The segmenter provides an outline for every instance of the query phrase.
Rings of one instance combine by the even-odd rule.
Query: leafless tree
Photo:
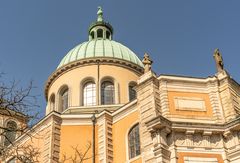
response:
[[[2,156],[2,158],[6,160],[8,158],[14,158],[19,161],[23,163],[37,163],[39,159],[38,158],[40,155],[39,149],[38,148],[34,148],[32,145],[28,144],[29,145],[18,145],[11,147],[13,148],[8,148]]]
[[[36,161],[37,155],[37,150],[30,146],[32,145],[22,146],[16,145],[14,141],[17,136],[24,134],[38,117],[38,113],[34,110],[38,107],[37,102],[37,95],[32,95],[32,91],[34,87],[31,81],[28,86],[24,88],[19,86],[19,82],[14,81],[8,82],[4,81],[3,74],[4,73],[0,73],[0,118],[3,120],[10,119],[20,122],[16,125],[9,123],[8,125],[0,124],[0,157],[7,158],[7,155],[16,157],[19,161],[23,162],[27,162]],[[12,148],[8,148],[9,145]],[[28,161],[25,160],[28,158]]]
[[[75,153],[71,156],[67,156],[66,154],[63,154],[62,160],[59,162],[62,163],[68,162],[73,163],[85,163],[83,162],[92,158],[92,156],[90,157],[88,157],[88,153],[90,150],[91,146],[91,142],[88,142],[86,145],[85,149],[83,150],[78,147],[79,146],[72,147],[73,153]]]

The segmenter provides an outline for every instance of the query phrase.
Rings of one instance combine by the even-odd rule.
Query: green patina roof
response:
[[[125,46],[117,42],[112,40],[113,28],[111,25],[103,20],[103,12],[101,7],[98,7],[98,9],[97,16],[98,14],[97,20],[89,27],[89,41],[83,43],[78,45],[67,53],[67,54],[62,60],[58,66],[57,68],[59,68],[72,62],[83,59],[92,58],[97,58],[106,57],[120,59],[139,65],[140,67],[144,66],[135,53]],[[93,39],[90,33],[91,31],[95,31],[99,29],[100,28],[105,31],[104,32],[104,36],[100,37],[96,37],[96,35]],[[112,36],[107,38],[105,34],[106,33],[106,29],[110,30],[111,35]]]
[[[131,62],[140,66],[143,67],[142,63],[135,53],[125,46],[115,41],[107,39],[93,39],[95,40],[88,41],[78,45],[67,53],[67,54],[62,60],[58,66],[57,68],[59,68],[71,62],[72,62],[83,59],[98,57],[108,57],[113,58],[120,59]]]

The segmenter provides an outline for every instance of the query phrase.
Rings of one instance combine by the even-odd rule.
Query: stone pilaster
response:
[[[60,153],[60,137],[61,125],[61,121],[60,117],[54,116],[53,115],[52,119],[53,120],[52,125],[51,143],[51,155],[50,153],[51,162],[57,162],[55,163],[59,162],[60,156],[59,157]]]
[[[168,95],[167,88],[167,81],[162,81],[160,80],[159,90],[160,94],[161,111],[161,115],[165,117],[166,117],[170,114],[169,107]]]
[[[170,161],[170,157],[171,153],[168,149],[168,145],[167,138],[168,134],[171,132],[169,128],[165,128],[157,130],[156,129],[156,133],[155,135],[157,136],[155,136],[157,140],[155,144],[154,145],[154,149],[153,151],[156,158],[156,162],[159,163],[168,163]]]
[[[141,147],[143,162],[148,163],[156,162],[156,159],[154,153],[155,153],[159,151],[155,149],[153,153],[154,145],[154,144],[152,140],[152,136],[150,132],[149,132],[145,123],[159,115],[161,111],[160,110],[160,99],[158,86],[159,84],[155,74],[151,71],[148,72],[142,75],[138,81],[138,85],[136,89],[137,93],[137,97],[138,101],[137,106],[139,110],[140,114],[140,131]]]
[[[211,105],[213,112],[213,116],[216,123],[224,123],[225,121],[225,119],[223,115],[223,109],[222,111],[221,101],[219,97],[218,86],[218,82],[216,81],[209,81],[207,84],[208,91],[209,93],[209,97]]]
[[[149,133],[151,133],[153,147],[153,151],[155,159],[154,161],[158,163],[169,163],[171,159],[171,152],[169,148],[170,146],[173,142],[171,131],[171,122],[162,116],[160,114],[158,117],[154,118],[146,123],[147,128]]]
[[[230,85],[229,80],[230,80],[228,74],[225,72],[217,74],[217,77],[219,81],[219,92],[223,109],[223,113],[226,121],[228,121],[235,118],[236,116],[236,112],[234,108],[232,97]]]
[[[46,122],[44,129],[41,131],[41,135],[43,136],[44,145],[43,150],[43,162],[46,163],[55,163],[59,162],[59,157],[60,159],[59,153],[60,155],[60,136],[61,122],[61,118],[57,115],[52,114]]]
[[[112,127],[112,119],[111,115],[107,113],[104,113],[98,117],[97,124],[98,122],[98,148],[99,162],[102,163],[113,163],[113,150]]]

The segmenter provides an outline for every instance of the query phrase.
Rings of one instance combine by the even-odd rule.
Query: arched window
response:
[[[12,121],[8,121],[10,122],[7,122],[6,126],[7,130],[5,133],[5,138],[4,145],[7,146],[11,144],[16,138],[16,132],[17,126],[16,122]]]
[[[86,106],[91,106],[96,105],[96,84],[93,82],[86,82],[88,83],[84,84],[83,91],[83,105]]]
[[[11,158],[8,162],[7,160],[7,163],[16,163],[16,158],[15,157]]]
[[[63,111],[67,109],[68,107],[68,89],[69,88],[65,87],[60,91],[60,100],[59,107],[60,107],[59,111]]]
[[[103,38],[103,30],[102,29],[98,29],[97,32],[97,38]]]
[[[131,129],[128,134],[128,147],[129,155],[129,159],[133,158],[139,155],[140,155],[140,145],[139,130],[139,124],[138,124],[133,127]]]
[[[91,34],[90,34],[92,39],[96,38],[94,36],[94,31],[92,31]]]
[[[129,101],[131,101],[135,99],[136,99],[136,90],[133,88],[137,85],[134,83],[130,83],[128,87],[129,91]]]
[[[114,93],[115,93],[114,88],[114,84],[112,82],[108,81],[104,81],[101,85],[101,104],[106,105],[113,104],[115,103],[115,99],[114,101],[115,98]]]
[[[108,31],[106,31],[106,38],[109,39],[110,39],[110,32]]]
[[[50,111],[56,110],[55,109],[55,94],[52,94],[50,97]]]

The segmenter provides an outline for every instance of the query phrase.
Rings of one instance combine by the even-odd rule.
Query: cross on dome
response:
[[[104,21],[103,16],[103,12],[102,7],[99,6],[98,8],[97,15],[97,20],[90,25],[89,30],[89,40],[92,41],[90,40],[101,39],[105,39],[112,40],[113,31],[113,27],[109,23]]]

